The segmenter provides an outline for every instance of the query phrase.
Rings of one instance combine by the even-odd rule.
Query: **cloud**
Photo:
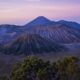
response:
[[[25,0],[28,1],[34,2],[37,1],[41,1],[39,0]]]
[[[14,3],[19,2],[17,3],[23,2],[21,3],[26,2],[37,2],[42,0],[0,0],[0,3],[7,3],[5,2],[9,3],[13,3],[16,2]]]

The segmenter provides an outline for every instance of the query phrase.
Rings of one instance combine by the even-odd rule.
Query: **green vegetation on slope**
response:
[[[66,57],[62,60],[61,60],[51,63],[48,61],[44,61],[41,59],[39,59],[35,57],[27,57],[23,62],[16,64],[11,74],[10,78],[12,78],[9,80],[80,80],[80,66],[79,62],[80,64],[80,59],[79,59],[76,57]]]

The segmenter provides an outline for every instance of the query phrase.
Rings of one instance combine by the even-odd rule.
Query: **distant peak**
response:
[[[64,20],[59,20],[58,22],[64,23],[62,22],[68,22]]]
[[[43,16],[40,16],[36,18],[27,24],[27,26],[33,26],[46,25],[51,23],[51,21],[50,20]]]
[[[47,20],[51,21],[49,19],[43,16],[40,16],[35,19],[43,20]]]
[[[47,17],[41,16],[36,17],[39,18],[45,18]]]

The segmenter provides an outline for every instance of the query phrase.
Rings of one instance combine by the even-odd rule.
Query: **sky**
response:
[[[80,23],[80,0],[0,0],[0,24],[12,24],[23,25],[27,23],[35,18],[39,16],[44,16],[50,19],[51,20],[55,21],[62,20],[75,21],[79,23]]]

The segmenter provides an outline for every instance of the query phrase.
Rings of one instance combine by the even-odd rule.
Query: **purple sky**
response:
[[[80,23],[80,0],[0,0],[0,24],[22,24],[22,25],[37,17],[38,16],[44,16],[52,20],[64,20],[62,19],[66,20],[75,21]]]

